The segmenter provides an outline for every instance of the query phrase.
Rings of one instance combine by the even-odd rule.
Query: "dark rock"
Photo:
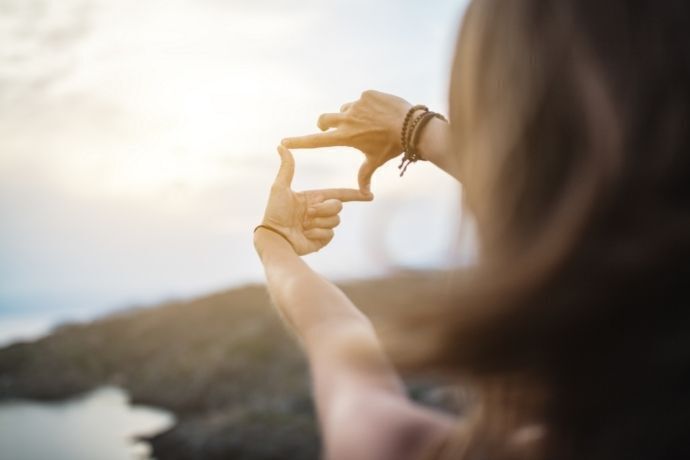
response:
[[[307,364],[296,342],[285,329],[271,305],[264,286],[249,286],[185,302],[176,302],[146,309],[133,310],[107,317],[86,325],[74,324],[58,328],[49,336],[33,343],[15,344],[0,350],[0,398],[62,399],[109,383],[126,388],[135,403],[157,406],[173,411],[178,418],[177,426],[151,439],[155,457],[160,460],[227,459],[317,459],[320,448],[310,391]],[[350,283],[343,288],[363,310],[379,321],[387,315],[417,306],[430,298],[429,292],[437,288],[435,278],[428,274],[412,274],[387,279]],[[437,406],[445,404],[432,385],[426,383],[412,392],[418,400]]]

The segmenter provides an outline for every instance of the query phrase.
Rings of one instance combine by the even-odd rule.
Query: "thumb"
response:
[[[286,148],[282,146],[278,146],[278,152],[281,157],[281,164],[275,182],[276,185],[281,185],[289,188],[291,184],[294,174],[295,165],[294,158],[291,152]]]
[[[359,187],[361,192],[368,196],[372,195],[371,194],[370,187],[371,183],[371,179],[373,174],[377,168],[376,164],[367,159],[362,165],[359,170],[358,177]]]

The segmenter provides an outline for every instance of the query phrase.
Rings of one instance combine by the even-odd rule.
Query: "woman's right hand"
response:
[[[295,166],[294,159],[290,151],[283,146],[279,146],[278,151],[281,157],[280,169],[271,190],[263,219],[261,224],[276,231],[288,241],[298,255],[305,255],[319,250],[328,244],[334,236],[334,229],[340,222],[339,213],[342,209],[342,202],[359,201],[371,201],[372,196],[364,194],[356,189],[334,189],[310,190],[302,192],[294,192],[291,187]]]
[[[366,194],[371,194],[370,189],[371,178],[376,169],[391,159],[396,157],[402,153],[400,134],[405,117],[411,107],[410,103],[400,97],[376,91],[371,90],[363,92],[360,99],[342,106],[339,113],[325,113],[318,118],[318,127],[325,132],[283,139],[282,144],[289,148],[311,148],[345,146],[356,148],[364,153],[366,158],[359,171],[358,179],[360,190]]]

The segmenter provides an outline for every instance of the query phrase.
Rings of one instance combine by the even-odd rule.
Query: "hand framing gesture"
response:
[[[280,169],[271,190],[262,224],[279,232],[290,242],[298,255],[303,255],[318,251],[329,243],[335,234],[333,230],[340,222],[339,213],[342,209],[342,203],[350,201],[371,201],[372,196],[355,189],[335,189],[313,190],[301,192],[294,192],[291,188],[295,165],[293,156],[287,148],[281,146],[277,148],[281,158]]]
[[[362,193],[369,194],[371,178],[376,169],[389,160],[401,154],[402,150],[400,131],[408,110],[412,107],[409,102],[397,96],[370,90],[363,93],[358,101],[342,105],[340,113],[327,113],[319,116],[318,127],[325,132],[283,139],[283,145],[290,148],[311,148],[345,146],[356,148],[364,153],[366,158],[359,171],[359,186]]]

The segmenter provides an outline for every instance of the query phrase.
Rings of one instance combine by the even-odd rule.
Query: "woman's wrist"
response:
[[[421,158],[431,162],[443,169],[448,171],[451,162],[449,157],[450,133],[450,128],[449,123],[438,118],[433,118],[425,125],[423,130],[419,133],[417,149]]]
[[[409,106],[403,121],[400,136],[403,155],[399,168],[401,170],[400,177],[404,175],[409,165],[420,160],[427,160],[437,164],[444,161],[440,157],[445,154],[446,146],[450,137],[447,120],[444,116],[439,113],[431,111],[424,105]]]
[[[259,257],[263,259],[266,254],[271,251],[279,250],[283,251],[288,250],[294,252],[292,245],[288,242],[286,238],[271,230],[265,227],[259,226],[254,232],[254,245]]]

